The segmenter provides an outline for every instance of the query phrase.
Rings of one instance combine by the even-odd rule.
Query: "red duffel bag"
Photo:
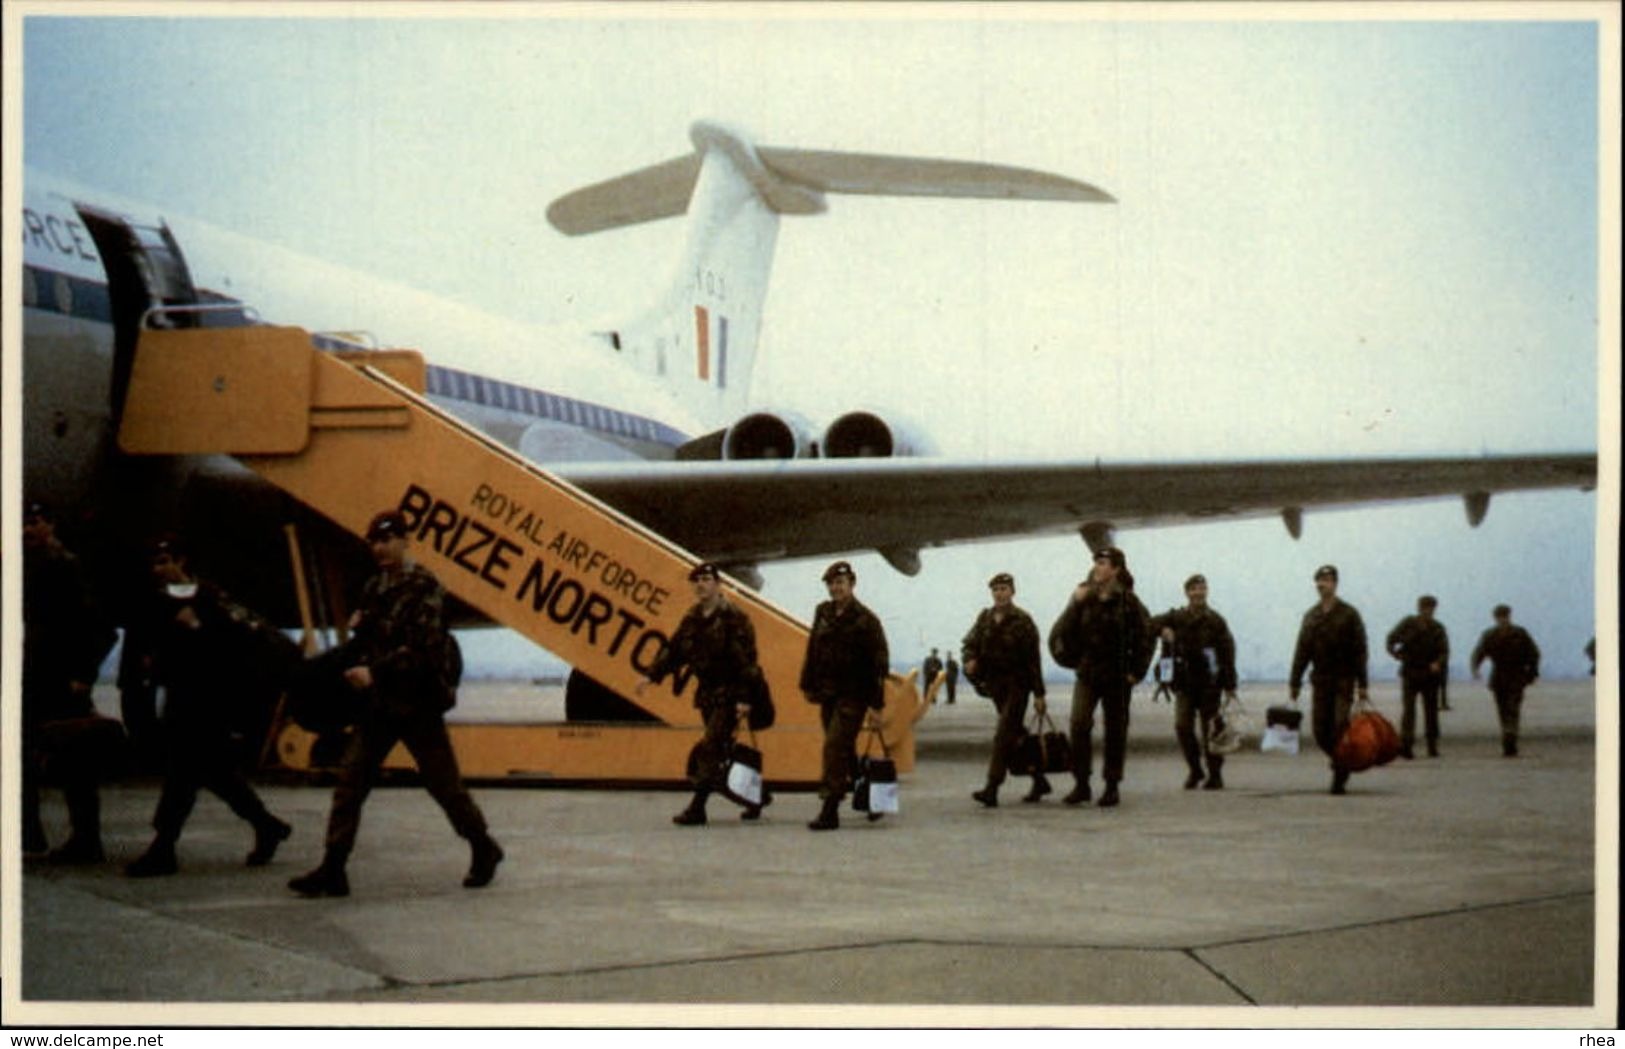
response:
[[[1367,700],[1357,700],[1351,711],[1348,724],[1334,751],[1334,763],[1352,772],[1358,772],[1391,762],[1399,753],[1401,746],[1400,736],[1392,724]]]

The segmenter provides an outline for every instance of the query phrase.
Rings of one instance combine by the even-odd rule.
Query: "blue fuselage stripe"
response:
[[[689,440],[685,434],[657,420],[451,368],[430,365],[427,369],[428,393],[441,398],[507,411],[673,448]],[[113,323],[108,285],[35,266],[24,266],[23,306],[108,325]],[[355,349],[353,345],[317,335],[312,340],[319,349]]]

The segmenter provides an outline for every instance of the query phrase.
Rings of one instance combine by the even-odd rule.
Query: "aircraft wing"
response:
[[[1281,515],[1295,535],[1306,510],[1451,496],[1464,498],[1470,523],[1479,523],[1492,493],[1546,488],[1594,489],[1598,457],[1590,452],[1510,456],[1089,463],[981,462],[922,459],[870,459],[559,464],[556,473],[702,556],[721,561],[756,562],[873,549],[907,572],[918,563],[909,556],[923,547],[975,540]]]

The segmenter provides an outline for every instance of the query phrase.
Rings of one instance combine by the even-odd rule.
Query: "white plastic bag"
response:
[[[869,796],[868,811],[872,814],[894,814],[899,812],[900,806],[899,785],[896,781],[888,782],[873,782],[869,783]]]
[[[1235,753],[1243,748],[1247,740],[1257,729],[1238,697],[1228,696],[1222,705],[1214,724],[1214,730],[1207,743],[1208,754],[1221,755]]]
[[[1261,752],[1278,752],[1295,756],[1299,750],[1299,732],[1279,724],[1267,726],[1261,738],[1260,747]]]

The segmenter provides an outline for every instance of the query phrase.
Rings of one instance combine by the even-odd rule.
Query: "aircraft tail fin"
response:
[[[690,126],[695,152],[589,186],[559,197],[547,209],[548,220],[564,234],[582,235],[689,213],[687,240],[674,283],[656,306],[637,320],[605,335],[608,344],[638,370],[657,376],[699,418],[721,427],[739,417],[747,405],[780,215],[823,213],[826,193],[1111,203],[1112,196],[1085,183],[1037,171],[984,163],[758,146],[737,130],[703,120]]]

